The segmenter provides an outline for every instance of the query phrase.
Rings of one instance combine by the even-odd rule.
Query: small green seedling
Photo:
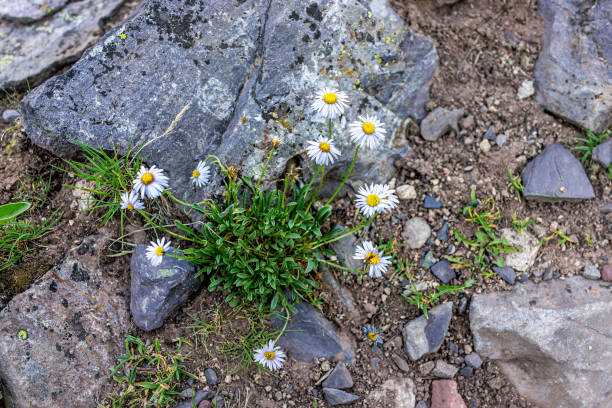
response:
[[[446,294],[454,295],[463,292],[467,288],[471,287],[477,280],[470,278],[461,285],[456,285],[438,286],[422,293],[416,289],[414,284],[410,290],[404,292],[402,296],[407,302],[415,306],[423,311],[424,316],[428,319],[428,310],[436,305],[442,296]]]
[[[516,211],[513,215],[513,219],[512,221],[514,229],[520,234],[521,234],[525,231],[527,227],[535,222],[535,220],[531,220],[528,218],[524,220],[520,220],[518,217]]]
[[[514,190],[516,195],[519,202],[521,202],[521,194],[523,193],[524,187],[522,184],[522,180],[520,175],[514,176],[512,171],[511,171],[509,165],[507,168],[508,174],[510,178],[510,182],[507,187],[511,187]]]
[[[608,138],[612,133],[610,130],[602,132],[600,135],[595,134],[595,133],[588,129],[585,129],[585,136],[580,138],[573,138],[571,139],[582,143],[579,145],[572,148],[582,152],[582,156],[579,158],[580,162],[584,164],[587,163],[591,165],[593,161],[592,153],[593,149],[608,139]]]

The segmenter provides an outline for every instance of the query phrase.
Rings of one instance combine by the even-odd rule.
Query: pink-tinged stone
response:
[[[612,264],[607,264],[609,265],[604,266],[601,273],[601,276],[604,281],[612,281]]]
[[[198,408],[212,408],[212,403],[209,401],[205,399],[199,403]]]
[[[432,384],[432,389],[431,408],[467,408],[467,407],[457,390],[457,383],[452,380],[435,380]]]

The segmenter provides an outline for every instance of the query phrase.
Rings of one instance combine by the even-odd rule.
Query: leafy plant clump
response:
[[[329,206],[322,206],[314,215],[309,211],[313,200],[311,184],[298,188],[295,183],[286,177],[283,191],[276,189],[266,192],[247,177],[238,178],[232,169],[227,169],[217,160],[222,172],[226,177],[226,195],[223,203],[207,202],[205,207],[195,204],[191,207],[202,214],[205,220],[198,232],[178,222],[177,227],[187,234],[194,246],[183,250],[182,258],[198,266],[198,273],[210,276],[209,290],[221,289],[230,291],[226,299],[233,308],[245,300],[274,309],[279,305],[293,311],[292,300],[307,298],[311,300],[317,283],[308,277],[309,272],[317,269],[320,247],[336,235],[335,229],[324,235],[320,229],[331,213]]]
[[[197,376],[185,370],[183,364],[186,359],[180,352],[184,340],[179,339],[179,343],[176,350],[172,352],[162,351],[159,341],[155,339],[151,345],[146,345],[142,340],[127,334],[125,342],[126,354],[118,357],[119,363],[111,372],[111,377],[125,388],[120,392],[110,394],[111,408],[160,407],[168,406],[176,403],[180,392],[179,386],[184,379],[188,377],[198,380]]]

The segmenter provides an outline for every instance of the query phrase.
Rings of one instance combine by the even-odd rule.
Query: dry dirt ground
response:
[[[348,367],[355,382],[352,392],[363,397],[351,407],[391,407],[392,394],[385,403],[369,404],[367,396],[386,380],[395,376],[408,376],[415,382],[417,398],[429,402],[433,377],[419,369],[424,362],[442,359],[453,364],[473,348],[468,313],[460,314],[456,311],[459,296],[471,297],[473,293],[509,290],[510,286],[497,277],[478,276],[478,282],[462,295],[443,298],[454,301],[455,311],[446,340],[439,351],[410,364],[411,373],[401,373],[390,357],[393,351],[403,356],[399,325],[419,316],[421,312],[401,298],[401,282],[406,278],[434,280],[430,272],[418,266],[424,252],[402,247],[402,223],[396,215],[423,216],[435,231],[446,221],[468,236],[474,228],[459,211],[469,203],[470,190],[475,186],[478,199],[493,197],[501,212],[497,227],[512,227],[512,217],[537,220],[528,229],[539,239],[558,229],[574,240],[558,246],[555,238],[543,244],[533,270],[551,269],[555,278],[579,274],[587,262],[609,263],[611,234],[610,223],[599,211],[610,198],[612,183],[601,168],[588,169],[597,199],[589,201],[557,204],[519,201],[509,187],[508,165],[515,175],[546,146],[554,142],[570,146],[575,145],[571,138],[581,136],[581,130],[544,112],[533,97],[520,101],[515,94],[522,80],[530,80],[540,47],[544,25],[538,14],[535,0],[486,1],[482,0],[461,1],[454,5],[435,8],[431,0],[411,1],[392,0],[392,5],[412,30],[433,39],[439,54],[440,65],[431,87],[432,106],[464,109],[465,116],[461,123],[462,134],[447,134],[434,143],[423,141],[417,131],[408,131],[407,138],[413,150],[410,156],[396,163],[395,185],[412,184],[417,192],[418,199],[404,202],[393,214],[381,217],[369,231],[362,231],[363,238],[371,234],[386,240],[396,238],[396,255],[415,266],[393,278],[360,283],[352,276],[335,271],[340,282],[351,290],[364,321],[381,329],[385,343],[377,354],[363,338],[361,325],[349,316],[330,291],[322,289],[323,313],[355,341],[356,363]],[[188,371],[201,374],[207,366],[215,368],[220,380],[219,389],[232,406],[267,407],[326,407],[320,385],[316,385],[328,363],[308,365],[290,360],[278,374],[260,373],[254,365],[246,371],[236,371],[240,364],[222,351],[228,339],[241,338],[250,328],[248,314],[234,311],[222,301],[224,295],[203,290],[160,329],[151,333],[144,333],[133,327],[130,333],[148,340],[159,338],[168,349],[173,349],[179,337],[191,340],[193,347],[184,346],[183,352],[190,357],[186,364]],[[36,223],[60,207],[63,216],[52,232],[33,244],[34,251],[19,265],[0,274],[0,306],[57,262],[64,253],[97,228],[96,219],[76,209],[73,190],[62,185],[75,182],[53,166],[63,166],[62,161],[49,155],[18,134],[8,133],[0,142],[0,204],[32,193],[31,180],[50,180],[50,189],[44,200],[26,216]],[[469,377],[457,376],[458,390],[469,407],[531,407],[503,377],[492,362],[486,362]],[[337,201],[333,219],[348,227],[356,222],[355,207],[347,198]],[[491,124],[509,138],[501,148],[495,145],[485,154],[478,144]],[[206,339],[195,335],[191,328],[194,319],[210,322],[215,328]],[[467,251],[452,239],[445,243],[436,241],[429,247],[439,259],[451,243],[459,247],[457,255],[468,256]],[[126,256],[108,264],[108,273],[123,274],[125,281],[130,281]],[[424,210],[422,199],[426,193],[437,195],[444,204],[441,209]],[[458,355],[453,354],[446,341],[452,341],[459,349]],[[366,302],[376,306],[375,314],[363,308]],[[456,284],[468,278],[460,274]],[[202,389],[206,387],[204,383],[193,386]],[[538,280],[531,272],[529,279]]]

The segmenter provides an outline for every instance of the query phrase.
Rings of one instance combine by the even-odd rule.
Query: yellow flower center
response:
[[[380,199],[377,195],[373,194],[369,194],[367,198],[367,203],[370,207],[374,207],[380,203]]]
[[[200,175],[199,171],[198,170],[194,170],[192,174],[192,175],[194,179],[198,179]]]
[[[378,264],[380,260],[379,256],[376,253],[370,252],[366,255],[365,259],[369,264],[374,265]]]
[[[366,122],[362,124],[362,128],[364,132],[365,133],[369,135],[373,134],[375,130],[375,125],[370,122]]]
[[[327,153],[328,152],[330,151],[330,147],[329,143],[325,142],[321,142],[320,145],[320,150]]]
[[[337,95],[333,93],[326,93],[323,98],[326,104],[335,104],[337,101]]]
[[[154,176],[150,173],[146,173],[141,176],[141,181],[144,185],[148,185],[154,181]]]
[[[274,360],[275,356],[275,352],[273,351],[269,351],[264,353],[264,357],[269,360]]]
[[[164,251],[162,246],[158,246],[155,251],[155,254],[159,256],[163,256],[164,255]]]
[[[127,204],[127,209],[131,211],[132,210],[134,209],[134,205],[130,203]]]
[[[372,331],[370,331],[367,336],[372,341],[376,341],[378,338],[378,334],[376,332]]]

